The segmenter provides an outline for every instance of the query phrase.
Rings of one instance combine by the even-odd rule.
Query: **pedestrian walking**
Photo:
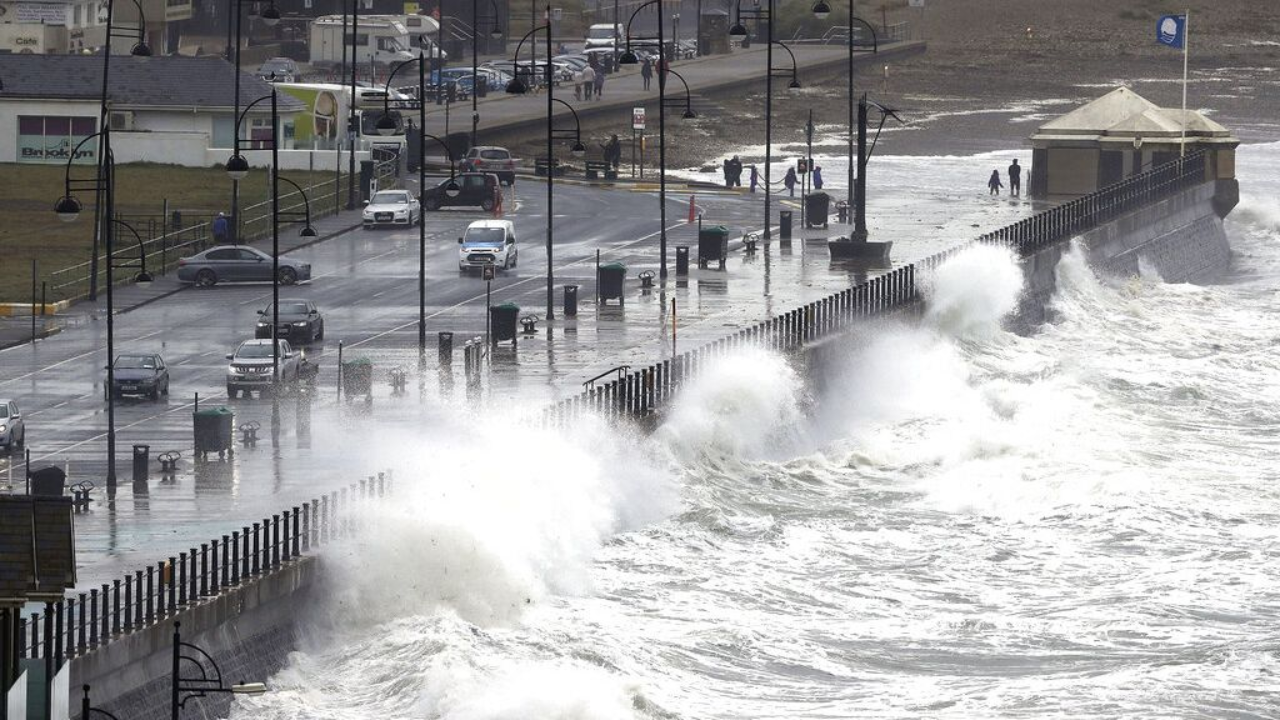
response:
[[[596,100],[601,100],[603,93],[603,88],[605,81],[605,74],[602,70],[596,72],[595,76],[594,85]]]
[[[575,100],[582,100],[582,87],[583,83],[581,70],[574,73],[574,96]]]
[[[999,191],[1003,186],[999,177],[998,168],[992,172],[988,182],[988,185],[991,195],[999,195]]]
[[[649,57],[646,56],[643,61],[640,71],[643,83],[643,88],[645,91],[649,91],[651,82],[653,75],[653,67]]]
[[[726,188],[732,187],[732,163],[731,159],[727,158],[722,162],[724,179]]]
[[[215,243],[224,243],[228,242],[229,226],[229,222],[224,213],[220,211],[212,222],[212,231]]]
[[[589,64],[583,68],[582,75],[584,95],[586,100],[591,100],[593,91],[595,86],[596,72]]]
[[[1010,195],[1016,197],[1020,195],[1021,166],[1018,164],[1018,160],[1015,158],[1007,170],[1009,178],[1010,188]]]
[[[620,167],[621,155],[621,146],[619,138],[617,134],[613,134],[605,149],[605,160],[616,170]]]
[[[755,165],[751,165],[750,168],[750,192],[755,194],[759,181],[759,177],[757,169]]]
[[[794,193],[797,182],[797,178],[795,168],[791,166],[788,170],[784,178],[784,185],[788,191],[790,196],[794,198]]]
[[[741,177],[743,166],[739,157],[735,154],[730,161],[731,169],[730,187],[741,187]]]
[[[823,181],[821,173],[821,168],[815,165],[812,175],[813,186],[815,190],[821,190],[823,187]]]

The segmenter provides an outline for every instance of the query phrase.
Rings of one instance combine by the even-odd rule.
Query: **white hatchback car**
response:
[[[371,228],[381,226],[412,226],[421,221],[421,208],[413,194],[406,190],[385,190],[376,192],[364,208],[362,217],[364,228]]]
[[[518,260],[518,253],[513,221],[495,219],[474,221],[470,224],[462,237],[458,238],[459,250],[459,271],[464,272],[471,268],[481,268],[487,265],[492,265],[506,269],[516,267]]]

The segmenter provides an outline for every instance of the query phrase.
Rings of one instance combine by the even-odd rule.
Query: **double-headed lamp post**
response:
[[[847,105],[848,113],[847,158],[847,207],[855,208],[854,186],[855,188],[854,170],[855,166],[854,155],[856,121],[855,116],[854,67],[854,23],[860,24],[870,32],[872,53],[878,53],[878,39],[874,28],[864,20],[855,16],[854,0],[849,0],[849,8],[847,34],[848,48],[847,69],[848,91]],[[819,0],[812,8],[813,15],[821,21],[831,14],[831,5],[825,0]]]
[[[237,118],[236,129],[233,141],[233,155],[239,156],[239,128],[241,89],[241,61],[242,29],[241,24],[242,8],[245,4],[260,5],[259,0],[228,0],[233,19],[234,33],[234,57],[231,53],[232,47],[229,42],[227,58],[235,63],[233,117]],[[233,242],[239,243],[240,220],[239,211],[239,178],[233,176],[231,206],[231,235]],[[270,2],[258,15],[265,26],[272,27],[279,23],[282,15],[274,2]],[[232,28],[228,27],[229,36]]]
[[[261,694],[267,691],[266,685],[260,682],[225,685],[220,668],[208,653],[196,645],[181,641],[180,622],[175,621],[174,628],[172,662],[171,720],[179,720],[180,711],[189,699],[205,697],[210,693]],[[184,667],[198,671],[199,675],[182,676]]]
[[[278,92],[273,88],[271,93],[258,98],[247,105],[238,115],[235,125],[236,144],[235,153],[226,163],[225,169],[229,177],[236,182],[243,179],[249,172],[249,164],[240,152],[238,140],[241,125],[246,115],[257,103],[270,100],[272,129],[270,137],[272,212],[272,330],[273,388],[278,390],[280,386],[279,367],[279,286],[282,278],[279,263],[279,238],[280,200],[279,183],[281,179],[279,168],[279,143],[280,133],[278,107]],[[302,194],[306,205],[307,222],[300,234],[304,237],[314,237],[316,232],[310,223],[309,202],[301,188],[295,183],[288,181]],[[279,394],[273,391],[273,397]]]
[[[384,87],[384,110],[374,126],[380,135],[388,136],[396,133],[399,129],[396,119],[392,116],[390,106],[391,82],[398,71],[413,63],[418,63],[418,97],[416,101],[397,100],[398,106],[403,107],[416,105],[419,115],[418,161],[419,191],[419,265],[418,284],[419,298],[418,343],[420,368],[425,362],[426,333],[425,314],[425,282],[426,246],[425,207],[422,199],[426,192],[425,181],[425,140],[430,137],[443,147],[450,163],[450,181],[444,192],[450,197],[457,197],[461,190],[455,179],[453,154],[447,144],[442,140],[425,132],[425,115],[426,57],[420,48],[418,57],[398,64],[389,75]]]
[[[775,0],[768,0],[765,8],[757,8],[744,11],[739,0],[737,10],[737,19],[729,31],[730,36],[742,38],[747,36],[747,30],[742,21],[742,16],[754,17],[757,22],[763,17],[766,21],[766,62],[768,70],[766,80],[765,140],[766,148],[764,194],[764,238],[767,243],[771,238],[771,183],[773,78],[780,73],[773,63],[773,49],[776,44],[786,50],[791,57],[792,67],[789,73],[791,79],[788,85],[789,89],[798,89],[800,85],[798,78],[798,70],[794,55],[786,45],[773,39],[774,30]]]
[[[519,65],[519,53],[524,42],[537,32],[545,30],[547,57],[545,76],[547,107],[547,180],[546,184],[547,196],[547,206],[546,210],[547,224],[546,250],[547,260],[546,301],[545,317],[548,321],[554,319],[553,218],[553,201],[555,168],[554,149],[554,141],[558,134],[554,127],[554,65],[550,61],[552,54],[552,44],[550,20],[551,10],[549,4],[545,9],[547,24],[533,28],[523,36],[517,46],[513,59],[514,79],[506,86],[506,92],[513,94],[523,94],[529,90],[520,78]],[[579,138],[571,150],[573,156],[580,157],[585,155],[586,149]],[[533,83],[535,69],[531,64],[531,70],[528,76]],[[578,117],[574,111],[575,122]]]

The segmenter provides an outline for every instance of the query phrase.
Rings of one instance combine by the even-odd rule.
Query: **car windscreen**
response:
[[[594,27],[589,29],[587,37],[590,39],[609,39],[614,37],[616,31],[614,28],[608,27],[598,28]]]
[[[155,369],[156,365],[154,357],[148,356],[136,356],[122,355],[117,358],[115,365],[116,369]]]
[[[4,402],[0,402],[0,418],[5,418],[9,417],[8,404]]]
[[[270,344],[247,344],[241,346],[236,353],[236,358],[258,359],[272,357],[272,352]]]
[[[408,202],[408,198],[407,194],[400,192],[379,192],[374,195],[370,204],[403,204]]]
[[[488,246],[500,246],[504,242],[505,236],[505,230],[501,228],[473,228],[467,230],[464,240],[464,245],[475,246],[479,245]]]
[[[308,308],[306,303],[295,303],[283,302],[280,306],[279,314],[286,314],[303,315],[308,313]],[[264,315],[269,315],[273,314],[273,307],[269,305],[264,311]]]

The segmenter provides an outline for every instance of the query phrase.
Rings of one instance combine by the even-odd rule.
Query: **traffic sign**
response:
[[[495,264],[491,262],[486,264],[482,268],[482,279],[486,281],[492,281],[495,276]]]
[[[800,174],[804,174],[808,172],[808,164],[805,158],[801,158],[797,160],[797,172]]]
[[[633,130],[646,130],[646,115],[644,107],[635,107],[633,110],[633,118],[632,122],[633,126]]]

